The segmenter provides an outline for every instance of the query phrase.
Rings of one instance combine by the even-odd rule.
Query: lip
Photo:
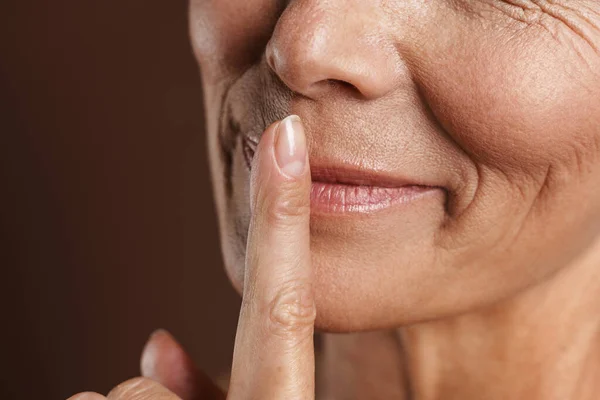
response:
[[[382,171],[365,170],[346,166],[335,165],[325,167],[321,164],[311,165],[311,176],[312,180],[311,193],[311,212],[315,214],[356,213],[367,213],[385,209],[395,205],[409,204],[435,191],[440,191],[439,187],[424,184],[415,179],[409,179],[387,174]]]
[[[429,184],[416,179],[401,177],[381,171],[369,170],[352,166],[320,162],[311,162],[311,214],[333,214],[366,213],[374,212],[398,205],[407,205],[431,194],[445,190],[441,187]],[[253,156],[258,143],[247,137],[244,141],[243,151],[247,166],[250,170]]]
[[[311,213],[315,214],[356,213],[367,213],[382,210],[395,205],[408,204],[417,200],[434,191],[440,190],[439,188],[413,185],[398,187],[382,187],[376,186],[354,185],[313,181],[311,188]]]

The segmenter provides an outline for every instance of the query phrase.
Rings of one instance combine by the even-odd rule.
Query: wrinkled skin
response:
[[[313,325],[323,332],[359,332],[341,335],[325,333],[316,392],[325,399],[476,400],[594,400],[600,392],[600,158],[600,0],[190,0],[190,33],[204,83],[210,161],[227,273],[244,298],[238,330],[230,391],[226,396],[195,368],[178,344],[168,334],[153,335],[142,357],[143,377],[121,384],[107,396],[112,400],[279,399],[313,399],[314,393]],[[256,172],[256,165],[265,166],[262,149],[272,140],[271,123],[296,113],[304,120],[311,168],[333,165],[364,169],[437,188],[432,195],[374,212],[324,216],[308,206],[309,181],[295,188],[282,184],[277,174]],[[294,317],[300,298],[307,299],[317,312]],[[80,394],[77,400],[103,399],[98,394]],[[269,330],[274,314],[284,330]],[[260,140],[258,154],[252,148]]]
[[[290,113],[300,114],[308,128],[311,162],[327,159],[429,181],[444,187],[446,193],[412,207],[391,209],[367,217],[315,218],[311,221],[312,258],[317,276],[317,327],[333,332],[385,328],[460,314],[507,299],[565,268],[600,234],[600,2],[593,0],[436,0],[432,1],[294,0],[191,0],[191,36],[204,79],[211,163],[227,271],[237,289],[242,290],[249,211],[248,189],[249,173],[244,162],[242,135],[246,132],[261,132],[267,124]]]

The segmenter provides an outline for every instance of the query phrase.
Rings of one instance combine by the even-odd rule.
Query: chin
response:
[[[411,202],[370,212],[340,213],[324,213],[316,210],[311,217],[311,259],[315,275],[315,291],[317,312],[316,329],[322,332],[342,333],[390,329],[481,311],[510,298],[550,276],[580,251],[585,242],[579,240],[571,253],[563,252],[542,261],[536,248],[521,243],[511,246],[501,244],[496,238],[504,236],[502,231],[483,235],[469,246],[449,248],[444,235],[454,236],[453,226],[446,226],[446,197],[443,191],[434,191]],[[245,270],[244,264],[247,227],[250,216],[246,214],[235,214],[233,210],[247,207],[238,205],[222,215],[223,247],[227,273],[235,289],[242,295]]]
[[[485,298],[456,296],[460,283],[448,284],[451,279],[460,279],[460,274],[456,275],[448,260],[438,254],[439,239],[437,234],[444,223],[447,199],[444,191],[433,190],[406,202],[400,202],[384,208],[366,211],[360,210],[338,212],[321,206],[316,207],[311,216],[311,259],[315,275],[315,290],[317,311],[316,330],[324,332],[354,332],[395,328],[459,313],[490,298],[490,291],[485,291]],[[226,234],[223,239],[227,274],[238,293],[243,294],[245,248],[247,228],[250,216],[244,213],[236,215],[235,210],[247,209],[237,203],[232,203],[232,207],[224,215]]]

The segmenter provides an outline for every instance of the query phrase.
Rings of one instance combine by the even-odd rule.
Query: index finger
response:
[[[229,399],[314,399],[314,354],[313,335],[316,312],[314,302],[309,242],[310,200],[311,181],[303,126],[298,116],[291,116],[268,128],[263,135],[253,162],[251,190],[252,215],[247,248],[243,299],[236,339]]]

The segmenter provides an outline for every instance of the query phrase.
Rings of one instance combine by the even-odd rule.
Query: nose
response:
[[[393,43],[390,42],[382,27],[382,20],[378,17],[377,2],[361,0],[343,0],[334,2],[321,0],[294,0],[282,14],[266,47],[266,59],[269,66],[290,89],[307,97],[316,99],[325,95],[336,86],[346,86],[368,99],[383,97],[397,86],[403,71],[403,65]]]

